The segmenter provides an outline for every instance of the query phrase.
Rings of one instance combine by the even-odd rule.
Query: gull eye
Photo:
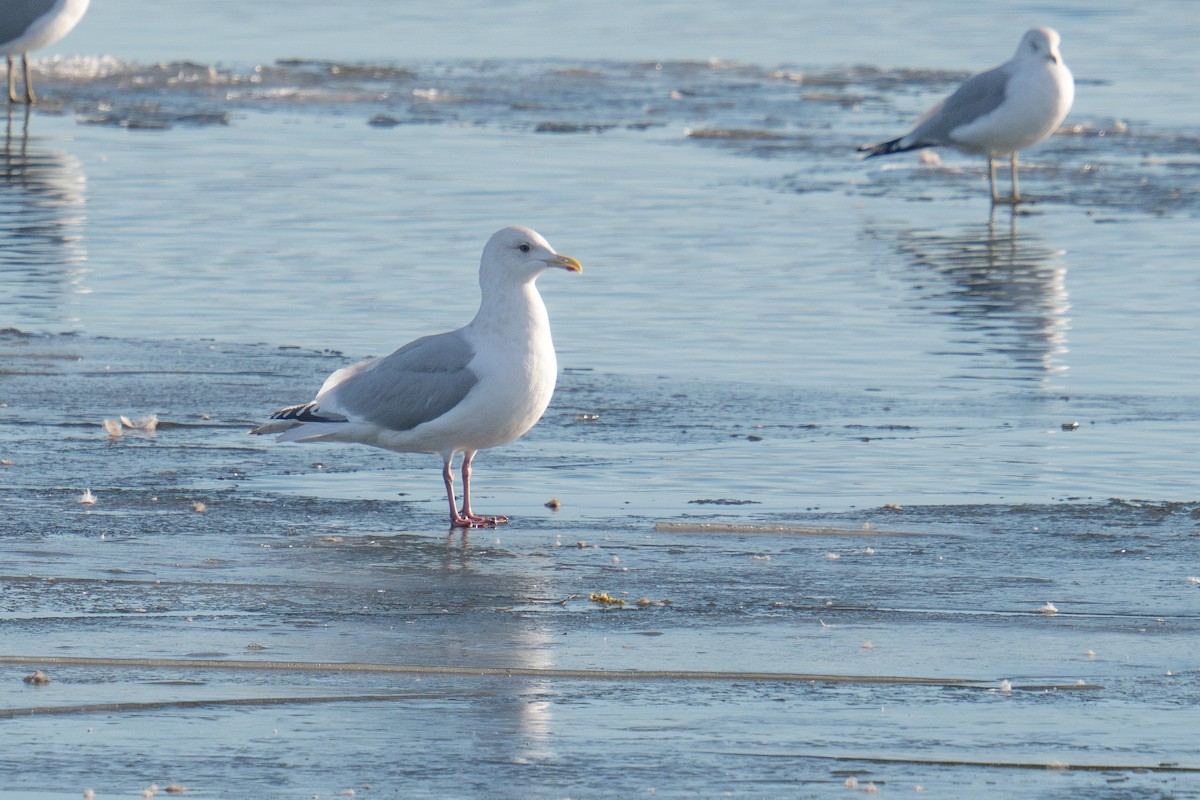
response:
[[[520,245],[519,244],[518,249],[523,253],[529,253],[531,250],[530,244],[524,243]]]

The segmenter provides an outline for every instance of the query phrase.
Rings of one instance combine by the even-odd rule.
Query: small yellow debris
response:
[[[904,509],[902,505],[894,503],[886,503],[881,507],[886,510],[897,511]]]
[[[618,598],[611,597],[606,591],[599,593],[590,593],[589,600],[606,606],[610,605],[625,606],[625,600]]]
[[[183,794],[188,792],[187,787],[180,784],[172,783],[165,787],[165,792],[169,794]]]

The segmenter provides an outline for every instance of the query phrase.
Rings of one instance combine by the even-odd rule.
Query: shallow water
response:
[[[153,782],[202,797],[421,796],[827,796],[864,788],[934,797],[1200,797],[1195,640],[1200,621],[1196,273],[1200,121],[1189,88],[1200,48],[1156,43],[1180,33],[1166,4],[1101,5],[1028,20],[1025,7],[980,19],[952,7],[879,16],[852,2],[832,11],[799,4],[626,6],[549,15],[539,2],[496,11],[469,3],[401,18],[372,5],[293,4],[288,15],[218,1],[164,4],[162,18],[114,2],[99,5],[56,51],[87,56],[38,59],[43,107],[10,115],[0,155],[0,631],[0,797],[133,796]],[[508,223],[530,224],[585,265],[584,275],[542,278],[563,371],[548,415],[524,439],[480,456],[477,505],[514,518],[501,530],[447,534],[436,458],[355,448],[278,446],[244,434],[274,407],[305,400],[333,368],[465,321],[475,311],[474,268],[487,235]],[[989,214],[984,166],[968,157],[858,161],[853,146],[894,134],[966,73],[1007,59],[1022,29],[1037,22],[1058,26],[1080,90],[1066,128],[1023,156],[1022,188],[1038,202]],[[152,415],[159,429],[106,435],[102,420]],[[39,667],[53,682],[35,688],[20,679]]]

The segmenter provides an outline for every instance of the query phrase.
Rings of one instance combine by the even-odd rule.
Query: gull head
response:
[[[541,235],[531,229],[513,226],[504,228],[492,235],[484,249],[481,262],[480,275],[481,283],[500,281],[508,283],[525,283],[534,279],[548,268],[557,267],[572,272],[582,272],[582,267],[576,259],[557,253]]]
[[[1031,28],[1024,35],[1016,53],[1016,58],[1049,61],[1056,64],[1063,63],[1059,48],[1061,40],[1060,36],[1054,29],[1045,27]]]

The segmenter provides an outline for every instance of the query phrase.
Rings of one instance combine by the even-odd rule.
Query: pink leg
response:
[[[452,469],[452,458],[444,460],[443,477],[446,488],[450,510],[451,526],[456,528],[492,527],[508,521],[506,517],[500,516],[483,516],[474,514],[470,507],[470,486],[471,464],[474,452],[464,453],[462,469],[464,496],[462,512],[457,509],[454,487],[454,477]]]
[[[444,461],[443,478],[448,496],[450,511],[451,525],[456,528],[461,527],[463,528],[472,527],[471,521],[458,513],[454,489],[454,478],[451,466],[452,455],[451,458]]]
[[[475,454],[474,451],[466,451],[464,456],[461,470],[464,490],[463,501],[461,516],[479,526],[488,527],[509,522],[506,516],[484,516],[473,513],[470,502],[470,481],[472,469],[472,461]]]

